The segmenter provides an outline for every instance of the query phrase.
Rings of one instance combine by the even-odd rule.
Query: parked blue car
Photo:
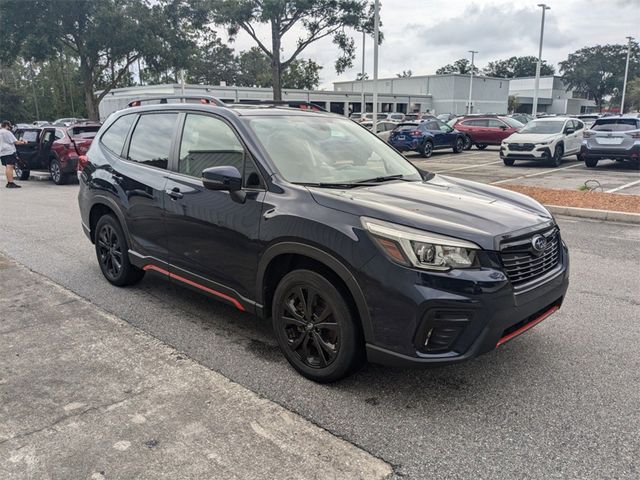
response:
[[[391,133],[388,143],[401,152],[406,151],[415,151],[421,154],[424,158],[429,158],[436,149],[452,148],[454,153],[459,153],[463,151],[465,143],[465,135],[439,120],[434,118],[419,123],[413,122],[400,123],[396,129]]]

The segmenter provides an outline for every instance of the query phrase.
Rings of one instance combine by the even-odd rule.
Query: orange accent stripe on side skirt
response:
[[[143,269],[144,271],[152,270],[184,283],[231,302],[237,309],[241,311],[245,311],[244,307],[240,303],[238,300],[230,296],[197,283],[176,274],[170,272],[154,265],[149,264],[144,266]]]
[[[505,343],[515,337],[523,333],[538,324],[544,320],[559,309],[559,306],[554,306],[542,314],[537,318],[518,329],[501,338],[500,339],[497,344],[496,347],[501,345]]]

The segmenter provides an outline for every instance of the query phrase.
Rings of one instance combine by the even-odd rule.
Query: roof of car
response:
[[[533,119],[532,121],[539,121],[537,120],[544,121],[549,121],[558,122],[562,121],[563,122],[572,118],[564,116],[550,116],[548,117],[541,117]]]
[[[211,104],[189,103],[163,103],[161,104],[155,104],[127,107],[119,112],[123,114],[130,112],[142,112],[166,110],[184,110],[208,112],[229,113],[239,117],[250,116],[255,116],[310,115],[334,118],[338,115],[328,112],[302,109],[283,106],[269,105],[235,104],[220,106]]]

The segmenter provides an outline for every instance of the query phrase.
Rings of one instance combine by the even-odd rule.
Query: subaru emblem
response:
[[[543,236],[538,234],[533,237],[531,241],[531,244],[534,250],[539,253],[544,251],[544,250],[547,245],[547,239]]]

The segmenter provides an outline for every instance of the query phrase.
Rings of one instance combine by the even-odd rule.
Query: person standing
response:
[[[13,181],[14,166],[18,159],[15,146],[17,144],[25,144],[28,142],[17,140],[11,131],[12,125],[10,121],[6,120],[0,124],[0,160],[5,169],[7,180],[6,188],[22,188]]]

